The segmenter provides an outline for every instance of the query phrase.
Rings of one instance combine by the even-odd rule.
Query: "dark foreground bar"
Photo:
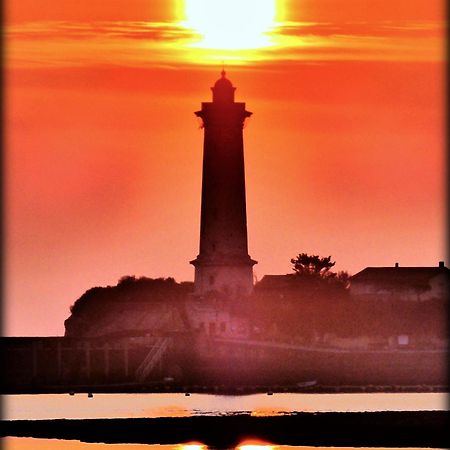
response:
[[[419,447],[450,448],[450,441],[448,432],[449,418],[449,411],[421,411],[417,412],[326,413],[296,413],[288,415],[271,417],[256,417],[248,415],[178,417],[170,418],[136,419],[54,420],[22,421],[4,421],[0,423],[0,436],[32,437],[37,438],[76,440],[87,442],[155,444],[179,444],[195,440],[215,448],[230,448],[247,439],[256,439],[279,445],[375,447]]]

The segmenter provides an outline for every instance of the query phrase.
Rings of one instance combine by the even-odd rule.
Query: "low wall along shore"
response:
[[[3,360],[2,393],[87,391],[91,392],[190,391],[212,392],[234,390],[258,392],[306,390],[320,392],[332,390],[349,391],[438,391],[447,390],[447,354],[445,350],[421,350],[407,349],[385,350],[345,350],[262,341],[211,338],[199,335],[167,335],[140,337],[96,338],[41,337],[31,338],[1,338],[0,345]]]

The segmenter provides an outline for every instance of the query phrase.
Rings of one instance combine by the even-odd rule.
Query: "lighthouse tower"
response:
[[[194,114],[202,119],[204,130],[204,140],[200,241],[200,252],[196,259],[190,262],[195,266],[195,294],[202,295],[215,290],[233,297],[250,294],[253,288],[253,265],[257,263],[248,255],[244,159],[243,148],[243,121],[253,113],[245,111],[245,103],[234,102],[235,89],[222,70],[221,77],[212,88],[212,102],[202,102],[202,109]]]

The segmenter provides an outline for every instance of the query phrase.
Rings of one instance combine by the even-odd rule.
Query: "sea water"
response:
[[[273,415],[297,412],[333,412],[392,411],[427,411],[448,409],[448,398],[446,393],[360,393],[338,394],[296,394],[282,393],[270,395],[262,394],[235,396],[223,396],[204,394],[169,394],[94,394],[92,398],[85,394],[76,394],[2,395],[3,420],[76,419],[180,417],[198,415],[223,415],[239,413],[257,415]]]
[[[299,412],[332,412],[393,411],[419,411],[448,410],[447,393],[378,393],[372,394],[362,393],[340,394],[295,394],[281,393],[272,395],[262,394],[239,396],[220,396],[204,394],[95,394],[90,398],[87,394],[3,395],[3,420],[81,419],[183,417],[202,415],[217,416],[223,415],[246,414],[258,416],[273,416]],[[3,450],[165,450],[173,449],[184,450],[199,450],[208,449],[200,442],[174,445],[119,444],[85,443],[73,440],[69,441],[46,439],[7,437],[1,441]],[[242,442],[239,450],[279,450],[309,447],[280,446],[265,442]],[[320,446],[313,449],[320,450]]]

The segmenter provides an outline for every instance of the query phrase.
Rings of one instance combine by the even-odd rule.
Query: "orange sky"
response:
[[[358,271],[369,265],[435,265],[445,258],[445,240],[444,25],[443,1],[401,0],[340,0],[308,0],[283,2],[285,25],[275,31],[280,46],[260,51],[233,54],[189,47],[194,33],[177,25],[181,1],[153,0],[104,1],[46,0],[6,1],[5,100],[5,225],[6,229],[5,274],[5,335],[60,335],[71,304],[89,287],[115,284],[122,275],[175,277],[179,281],[193,279],[193,267],[187,263],[198,254],[201,175],[202,133],[193,114],[203,101],[210,101],[210,88],[219,75],[221,57],[227,61],[227,74],[237,88],[236,97],[254,113],[244,131],[250,256],[259,261],[254,274],[289,273],[290,258],[301,252],[332,255],[338,270]]]

